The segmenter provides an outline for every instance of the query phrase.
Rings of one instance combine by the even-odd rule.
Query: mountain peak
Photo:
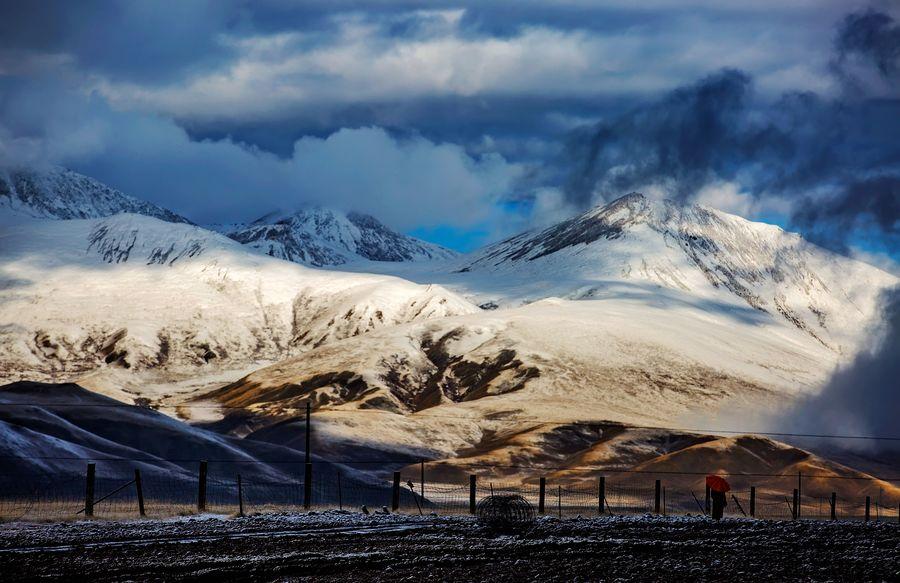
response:
[[[607,206],[621,204],[630,204],[639,203],[648,199],[644,194],[637,192],[632,192],[621,196],[603,205],[598,206]]]
[[[94,179],[58,166],[52,166],[47,168],[19,167],[0,169],[0,210],[16,216],[46,219],[76,219],[101,218],[121,213],[131,213],[154,217],[168,222],[181,223],[191,223],[187,219],[173,212],[148,202],[131,197]]]
[[[705,206],[650,198],[634,192],[540,231],[526,232],[489,247],[472,257],[459,272],[485,271],[502,272],[507,282],[546,280],[561,296],[576,299],[603,296],[610,286],[623,283],[634,290],[647,286],[671,288],[739,310],[750,308],[748,319],[765,312],[802,330],[826,347],[840,352],[859,328],[847,306],[846,298],[862,295],[853,279],[875,287],[889,284],[893,278],[875,268],[829,252],[769,224],[757,223]]]
[[[236,241],[278,258],[319,267],[339,265],[360,260],[400,262],[452,258],[457,254],[448,249],[395,232],[370,215],[357,212],[344,212],[327,207],[311,206],[291,212],[277,212],[268,214],[248,225],[239,225],[226,234]]]

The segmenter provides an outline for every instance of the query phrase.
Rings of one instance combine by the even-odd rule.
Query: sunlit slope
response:
[[[30,221],[0,228],[0,366],[6,379],[78,374],[109,365],[135,370],[154,368],[245,366],[256,361],[284,358],[337,339],[362,334],[384,326],[430,318],[470,313],[478,309],[462,298],[438,286],[417,285],[394,277],[347,274],[313,269],[256,254],[224,236],[194,226],[169,223],[141,215],[123,214],[98,220]]]
[[[713,416],[718,410],[751,412],[778,408],[803,392],[815,390],[837,361],[836,355],[799,329],[773,320],[750,308],[711,309],[708,304],[682,293],[646,289],[647,297],[628,295],[615,299],[574,301],[547,300],[519,308],[404,325],[336,342],[260,370],[206,396],[231,408],[228,417],[240,418],[241,431],[257,429],[298,414],[310,399],[334,440],[363,443],[380,442],[385,448],[448,457],[480,442],[486,433],[518,428],[540,419],[561,421],[603,419],[634,423],[669,424],[683,414],[701,413]]]

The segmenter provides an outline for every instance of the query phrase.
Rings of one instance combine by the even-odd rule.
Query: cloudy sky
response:
[[[722,2],[709,0],[453,2],[309,1],[49,2],[0,2],[0,165],[61,164],[205,223],[249,220],[273,209],[322,204],[372,213],[395,228],[464,250],[528,227],[541,225],[635,190],[654,196],[702,202],[755,219],[777,222],[834,249],[884,258],[900,249],[900,3],[821,0]]]

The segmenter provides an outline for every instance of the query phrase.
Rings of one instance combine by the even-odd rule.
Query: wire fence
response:
[[[0,521],[56,521],[92,518],[115,520],[144,517],[163,518],[201,514],[212,514],[228,516],[333,509],[352,510],[371,513],[394,512],[428,515],[462,515],[472,513],[478,501],[492,495],[519,494],[539,512],[561,518],[647,514],[674,515],[709,515],[710,501],[703,476],[668,474],[660,476],[620,473],[613,476],[598,475],[596,480],[568,481],[536,478],[513,481],[483,473],[463,479],[427,480],[424,468],[393,473],[383,480],[370,473],[346,471],[335,466],[312,471],[308,485],[304,476],[275,480],[270,478],[223,473],[207,474],[206,468],[197,473],[93,475],[93,469],[81,475],[63,475],[36,481],[0,477]],[[805,492],[786,478],[781,484],[741,485],[728,493],[725,516],[766,520],[863,520],[900,523],[900,498],[895,493],[847,486],[847,480],[817,480],[815,491]],[[831,493],[822,489],[833,486]]]

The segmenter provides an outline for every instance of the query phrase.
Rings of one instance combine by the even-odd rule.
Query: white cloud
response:
[[[522,170],[494,153],[471,157],[459,145],[433,142],[421,137],[394,138],[381,128],[342,129],[325,138],[306,137],[296,142],[292,156],[284,158],[229,140],[192,141],[184,130],[169,119],[154,115],[113,110],[100,98],[42,86],[18,91],[11,103],[19,105],[6,111],[9,116],[32,124],[24,135],[15,133],[0,122],[0,164],[55,162],[86,173],[133,195],[166,206],[197,221],[220,222],[246,221],[276,208],[289,209],[310,203],[368,212],[399,229],[440,225],[468,226],[486,219]]]
[[[748,21],[746,30],[724,27],[698,16],[674,16],[671,28],[646,25],[605,32],[537,26],[523,27],[511,36],[474,36],[461,28],[461,12],[436,13],[422,34],[393,37],[381,26],[358,16],[335,16],[336,32],[323,39],[320,34],[292,32],[246,37],[223,36],[219,39],[238,55],[223,68],[167,85],[153,86],[96,77],[91,85],[119,107],[143,109],[196,120],[277,118],[289,111],[435,96],[528,95],[556,97],[645,94],[669,89],[723,67],[737,67],[762,76],[764,89],[820,89],[828,53],[804,34],[786,35],[783,29]]]
[[[699,204],[705,205],[713,208],[744,217],[752,217],[755,204],[755,199],[750,193],[742,192],[739,185],[733,182],[719,181],[705,185],[696,195],[694,201]]]

